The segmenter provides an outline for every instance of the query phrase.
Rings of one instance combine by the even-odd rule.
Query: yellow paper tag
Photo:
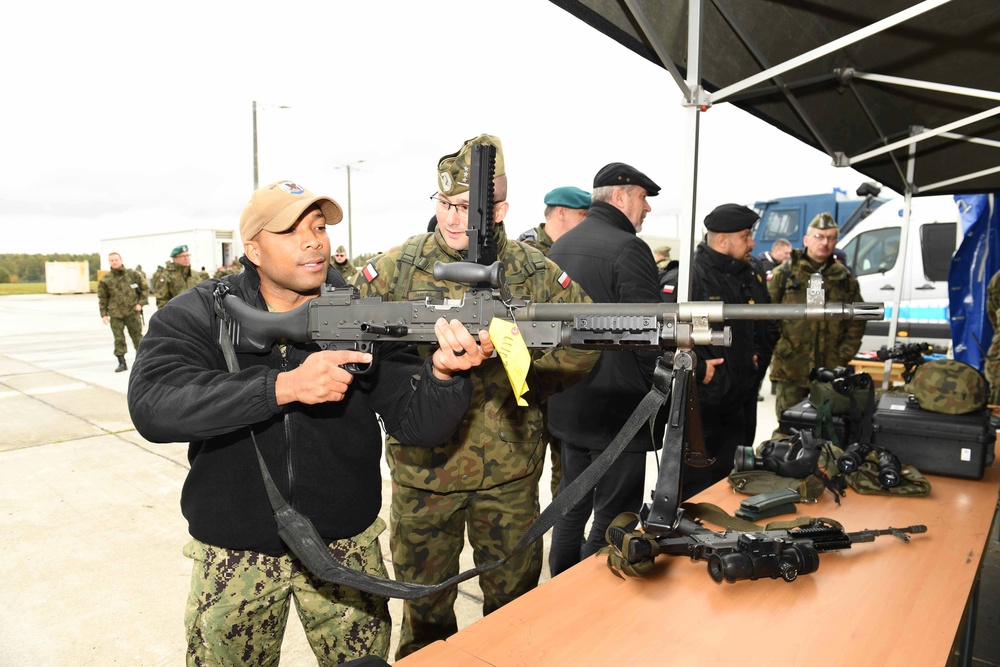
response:
[[[528,402],[522,398],[528,390],[526,379],[531,360],[529,352],[517,327],[511,322],[495,317],[490,323],[489,332],[492,341],[501,359],[519,406],[527,406]]]

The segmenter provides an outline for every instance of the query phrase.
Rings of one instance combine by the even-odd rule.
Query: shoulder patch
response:
[[[362,272],[367,282],[370,283],[379,275],[375,267],[373,262],[368,262],[370,263],[366,264]]]
[[[567,289],[571,283],[571,279],[569,275],[564,271],[563,271],[557,280],[560,285],[563,289]]]
[[[668,294],[672,294],[675,292],[676,286],[672,285],[664,285],[662,288],[662,292]]]

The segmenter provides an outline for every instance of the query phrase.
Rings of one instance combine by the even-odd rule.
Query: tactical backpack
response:
[[[957,415],[970,413],[985,408],[989,394],[987,380],[977,369],[968,364],[953,359],[942,359],[926,362],[918,367],[906,388],[916,399],[921,408],[932,412]]]

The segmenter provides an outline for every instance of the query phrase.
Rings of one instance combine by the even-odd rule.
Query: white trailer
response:
[[[191,229],[191,230],[102,239],[101,243],[101,269],[109,270],[108,254],[114,252],[119,253],[125,266],[132,269],[140,264],[147,277],[151,279],[158,266],[162,266],[169,260],[172,249],[179,245],[187,245],[191,256],[191,266],[195,271],[203,268],[211,277],[222,266],[228,265],[236,257],[243,253],[238,241],[238,235],[234,230],[218,229]]]

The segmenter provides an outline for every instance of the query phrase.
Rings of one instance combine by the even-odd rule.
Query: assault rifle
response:
[[[747,532],[730,530],[714,532],[683,518],[673,536],[655,537],[628,531],[623,527],[612,525],[608,530],[608,538],[627,563],[634,565],[651,562],[657,554],[688,556],[693,560],[706,560],[709,574],[717,583],[766,578],[794,581],[798,576],[815,572],[819,566],[819,553],[850,548],[854,543],[874,541],[877,536],[892,535],[908,543],[908,534],[926,533],[926,526],[918,525],[900,528],[846,532],[840,527],[819,518],[809,525],[788,529]]]

